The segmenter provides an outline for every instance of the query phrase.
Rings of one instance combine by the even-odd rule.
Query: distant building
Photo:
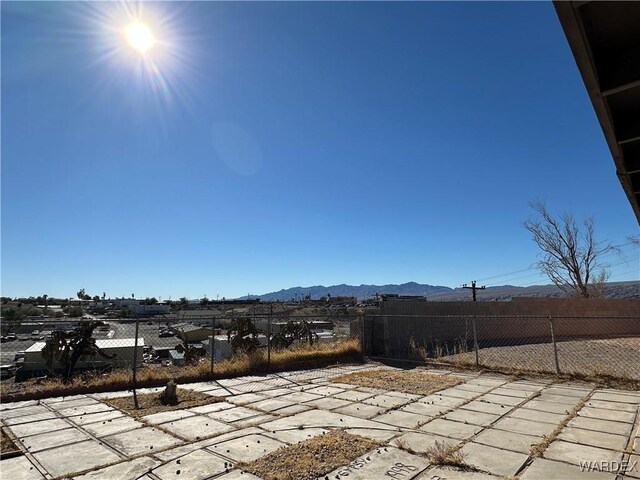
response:
[[[105,358],[99,355],[83,358],[77,363],[74,371],[82,371],[98,369],[109,367],[117,368],[118,367],[130,368],[132,364],[134,356],[135,342],[135,338],[126,338],[124,339],[100,339],[96,340],[96,346],[109,355],[115,355],[115,357],[110,359]],[[42,355],[42,351],[46,342],[37,342],[25,350],[24,362],[17,372],[16,377],[17,381],[36,376],[42,376],[49,372]],[[144,339],[139,337],[137,349],[137,363],[142,364],[143,359]],[[58,363],[53,365],[53,370],[57,372],[62,372],[62,365]]]
[[[146,304],[140,304],[132,308],[136,316],[143,317],[148,316],[161,315],[165,315],[170,313],[170,306],[167,304],[159,303],[157,304],[148,305]]]
[[[214,333],[212,328],[210,327],[197,326],[189,323],[181,323],[170,326],[170,330],[180,339],[189,343],[200,342],[205,340]]]

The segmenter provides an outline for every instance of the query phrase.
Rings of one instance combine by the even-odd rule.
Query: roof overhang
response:
[[[626,1],[554,1],[554,6],[580,72],[613,158],[618,178],[640,224],[640,2]]]

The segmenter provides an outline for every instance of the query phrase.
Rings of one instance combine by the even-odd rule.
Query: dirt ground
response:
[[[340,430],[334,430],[329,433],[323,434],[306,441],[290,446],[281,448],[253,462],[237,464],[238,468],[268,480],[313,480],[351,462],[380,444],[370,439],[346,433]]]
[[[332,378],[333,382],[353,384],[358,386],[405,392],[420,395],[428,395],[434,392],[459,384],[462,380],[455,377],[422,373],[398,371],[369,371],[365,372],[359,372],[340,376]]]
[[[160,401],[160,393],[137,395],[139,408],[137,410],[134,404],[133,395],[125,397],[115,398],[104,401],[106,403],[135,417],[140,417],[156,413],[194,407],[219,402],[224,399],[208,395],[188,389],[177,388],[178,405],[163,405]]]

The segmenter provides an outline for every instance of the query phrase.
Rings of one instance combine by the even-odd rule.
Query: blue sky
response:
[[[623,245],[637,230],[637,222],[616,177],[613,162],[551,3],[153,3],[128,9],[117,3],[2,2],[2,295],[72,296],[81,286],[90,294],[189,297],[257,294],[298,285],[418,282],[450,286],[529,268],[538,253],[522,223],[530,214],[529,201],[544,200],[550,209],[595,217],[599,238]],[[149,24],[159,43],[149,51],[145,66],[120,35],[132,15]],[[626,258],[611,257],[613,280],[638,279],[638,249],[625,245]],[[485,282],[527,285],[543,281],[531,270]]]

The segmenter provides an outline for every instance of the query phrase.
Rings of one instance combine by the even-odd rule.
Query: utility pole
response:
[[[473,301],[475,302],[477,301],[476,294],[477,290],[483,290],[487,287],[483,286],[479,287],[476,286],[476,282],[477,281],[473,280],[471,286],[466,285],[468,284],[463,284],[462,288],[472,290]]]

